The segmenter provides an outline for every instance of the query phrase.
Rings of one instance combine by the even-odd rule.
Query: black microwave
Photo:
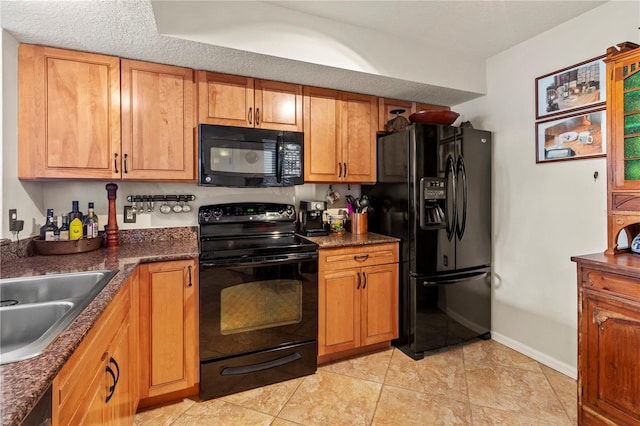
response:
[[[251,187],[278,187],[304,184],[303,164],[304,141],[303,133],[298,132],[199,124],[199,186]]]

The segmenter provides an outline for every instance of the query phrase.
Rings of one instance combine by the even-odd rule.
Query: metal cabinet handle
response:
[[[255,122],[256,126],[260,125],[260,115],[259,108],[256,108],[256,121],[255,119],[256,123]]]
[[[114,171],[115,173],[119,173],[118,168],[118,164],[117,160],[118,156],[118,153],[114,153]]]
[[[124,156],[124,173],[126,174],[128,173],[127,162],[128,154],[125,153]]]
[[[113,384],[109,388],[109,393],[106,398],[105,402],[109,402],[115,392],[116,387],[119,380],[120,372],[119,367],[116,361],[113,357],[109,357],[109,364],[113,364],[115,366],[117,374],[113,371],[109,365],[107,365],[105,371],[110,374],[113,380]]]
[[[347,164],[345,161],[344,166],[344,176],[342,177],[346,178],[348,173],[347,172],[348,168],[347,170]]]
[[[362,273],[364,279],[363,282],[364,280],[363,287],[363,291],[366,287],[367,283],[367,277],[365,272]]]
[[[188,267],[188,287],[191,287],[193,285],[192,280],[192,267],[190,264]]]
[[[343,163],[339,162],[339,173],[338,177],[341,178],[342,176],[342,164]]]
[[[369,254],[367,254],[365,255],[355,256],[353,257],[355,261],[359,262],[363,262],[367,260],[369,256]]]
[[[248,111],[248,123],[251,124],[252,124],[252,108],[250,107]]]
[[[360,272],[357,273],[358,282],[357,286],[357,290],[359,290],[361,285],[361,279]]]

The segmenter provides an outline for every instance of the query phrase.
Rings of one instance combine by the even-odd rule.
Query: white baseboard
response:
[[[491,333],[492,339],[533,359],[576,380],[577,378],[577,367],[575,367],[560,361],[522,343],[500,334],[493,331]]]

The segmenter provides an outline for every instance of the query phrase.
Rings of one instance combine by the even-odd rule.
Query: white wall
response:
[[[2,238],[12,238],[8,225],[8,208],[18,208],[18,219],[24,220],[24,231],[18,235],[21,238],[37,233],[44,217],[43,208],[43,187],[42,183],[22,182],[17,179],[17,132],[18,110],[18,90],[17,86],[18,76],[18,41],[11,35],[3,29],[2,34],[2,171],[2,200],[1,213],[3,218],[2,223]]]
[[[623,41],[639,42],[640,3],[613,1],[493,57],[487,63],[487,96],[452,108],[477,127],[493,130],[494,156],[493,221],[494,237],[494,293],[492,326],[494,338],[555,368],[575,377],[577,360],[577,292],[575,263],[570,261],[570,256],[604,251],[606,247],[606,162],[604,158],[535,164],[535,78],[604,54],[608,47]],[[596,181],[593,176],[596,171],[600,174]]]

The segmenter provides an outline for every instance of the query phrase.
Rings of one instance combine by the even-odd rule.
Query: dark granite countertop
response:
[[[59,337],[54,340],[39,356],[19,362],[0,365],[0,424],[6,426],[19,425],[52,383],[54,378],[73,353],[97,319],[116,294],[138,264],[159,261],[193,259],[198,257],[199,250],[197,232],[179,232],[181,238],[155,239],[133,238],[129,241],[121,242],[118,248],[106,248],[79,254],[48,256],[37,256],[11,259],[3,255],[1,273],[2,278],[40,275],[47,273],[62,273],[109,269],[119,271],[109,283]]]
[[[327,236],[317,236],[313,237],[309,236],[302,237],[319,245],[319,249],[334,248],[353,246],[358,246],[374,244],[390,243],[399,242],[399,238],[387,236],[370,232],[363,234],[354,234],[350,232],[345,232],[341,233],[331,233]]]

